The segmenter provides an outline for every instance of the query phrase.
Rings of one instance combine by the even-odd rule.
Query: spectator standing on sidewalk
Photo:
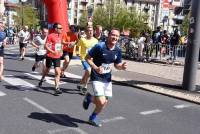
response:
[[[160,59],[162,59],[162,57],[165,57],[167,45],[169,44],[169,38],[168,34],[166,30],[164,30],[162,36],[161,34],[161,39],[162,47],[160,49]]]
[[[171,55],[170,59],[174,60],[172,61],[176,60],[177,52],[177,46],[179,45],[180,37],[179,32],[178,34],[178,29],[176,29],[171,37],[170,41],[171,45]]]
[[[155,57],[159,56],[158,55],[159,48],[161,43],[161,28],[159,25],[155,31],[153,31],[152,38],[154,47],[153,48],[151,51],[150,57],[151,56],[154,48],[156,49],[156,53]]]
[[[64,34],[63,37],[62,41],[63,47],[63,54],[61,58],[61,60],[64,60],[62,69],[61,70],[61,77],[64,77],[62,78],[66,77],[64,73],[64,72],[67,68],[73,56],[74,48],[78,40],[78,36],[75,33],[75,29],[74,25],[71,25],[70,27],[70,31]]]
[[[7,42],[6,33],[4,31],[4,26],[3,22],[0,22],[0,83],[3,77],[4,63],[4,47],[5,47]]]
[[[77,86],[77,88],[81,91],[82,95],[83,93],[84,95],[87,90],[87,86],[89,79],[90,74],[91,72],[91,68],[87,61],[86,62],[85,57],[90,49],[95,45],[99,42],[98,41],[97,39],[93,37],[93,28],[92,26],[88,26],[86,32],[86,38],[82,38],[78,41],[77,46],[80,46],[81,48],[80,53],[80,57],[82,65],[85,71],[83,76],[80,82]]]
[[[32,46],[36,48],[35,58],[35,62],[32,68],[32,71],[36,71],[34,70],[41,65],[39,64],[42,63],[42,71],[43,73],[45,69],[45,65],[44,60],[46,57],[46,49],[44,47],[45,44],[47,39],[48,33],[48,29],[46,28],[42,28],[41,34],[37,34],[33,39],[32,44]]]
[[[111,73],[111,69],[113,62],[115,67],[115,68],[119,70],[125,70],[127,66],[126,62],[122,62],[122,53],[120,48],[116,45],[119,38],[120,34],[119,30],[113,28],[109,34],[108,39],[106,42],[100,42],[92,48],[89,52],[86,57],[87,62],[88,62],[92,69],[91,78],[92,83],[93,87],[94,95],[92,95],[89,93],[87,93],[84,99],[83,103],[83,107],[86,111],[88,108],[90,103],[92,102],[95,104],[95,108],[93,112],[89,117],[89,123],[90,123],[95,126],[100,127],[102,126],[99,120],[98,116],[105,107],[108,102],[108,99],[112,97],[112,90]]]
[[[24,60],[24,57],[26,52],[26,48],[29,41],[31,37],[31,35],[29,31],[28,30],[28,26],[24,26],[22,30],[18,33],[19,40],[20,54],[20,59],[23,60]]]
[[[137,60],[139,61],[143,61],[144,60],[143,53],[144,48],[146,39],[145,34],[146,33],[141,33],[141,35],[139,39],[138,40],[138,56]]]
[[[47,40],[45,46],[46,51],[47,49],[46,62],[46,67],[41,79],[38,85],[41,87],[45,77],[49,72],[52,65],[54,66],[55,74],[55,80],[54,78],[55,84],[55,95],[61,94],[62,92],[59,87],[60,79],[60,75],[61,71],[60,66],[60,58],[62,55],[62,25],[58,23],[55,23],[53,26],[54,32],[50,34],[47,36]]]

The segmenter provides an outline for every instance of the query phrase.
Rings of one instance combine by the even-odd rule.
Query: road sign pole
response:
[[[200,45],[200,0],[192,0],[192,8],[191,13],[190,24],[188,32],[188,40],[186,54],[184,70],[183,78],[182,87],[184,90],[195,91],[196,89],[196,78],[198,62],[198,58]]]

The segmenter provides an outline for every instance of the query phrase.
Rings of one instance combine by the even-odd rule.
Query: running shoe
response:
[[[34,65],[32,68],[33,73],[35,71],[36,67]]]
[[[38,84],[39,87],[41,87],[43,82],[43,80],[40,80]]]
[[[54,93],[55,95],[62,94],[62,90],[61,92],[60,88],[56,88]]]
[[[61,78],[67,78],[67,77],[64,73],[63,75],[62,73]]]
[[[93,118],[95,119],[90,120],[92,119],[89,119],[89,123],[94,126],[98,127],[102,127],[102,125],[99,120],[98,118]]]
[[[88,92],[85,96],[82,104],[84,109],[87,110],[89,106],[89,105],[91,102],[91,101],[87,99],[92,97],[93,96],[89,93]]]

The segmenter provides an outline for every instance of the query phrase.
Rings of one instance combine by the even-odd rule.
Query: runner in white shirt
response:
[[[24,58],[26,50],[27,45],[30,39],[30,32],[28,30],[28,26],[24,26],[24,27],[18,34],[19,40],[20,54],[20,59],[23,60],[24,60]]]
[[[36,48],[35,59],[35,63],[33,64],[32,71],[35,71],[36,68],[40,66],[40,63],[44,63],[42,65],[42,72],[44,71],[45,67],[44,61],[46,56],[46,49],[44,49],[44,45],[45,45],[48,33],[48,29],[46,28],[42,28],[41,34],[38,35],[33,38],[32,45],[33,46]]]

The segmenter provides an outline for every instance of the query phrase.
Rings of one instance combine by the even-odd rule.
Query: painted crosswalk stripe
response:
[[[180,105],[175,105],[174,108],[179,109],[187,108],[188,107],[193,106],[189,104],[182,104]]]
[[[5,96],[6,94],[4,92],[0,91],[0,96]]]
[[[121,116],[117,116],[119,117],[113,117],[115,118],[101,120],[102,123],[114,122],[115,121],[124,120],[125,118]]]
[[[152,110],[140,112],[141,115],[146,115],[158,113],[163,112],[161,110],[157,109],[153,110]]]
[[[53,112],[42,106],[36,102],[26,97],[24,97],[23,100],[27,102],[37,108],[41,110],[42,112],[49,113],[49,117],[50,116],[63,123],[66,124],[72,125],[71,123],[66,121],[62,118],[61,117],[56,115],[57,114],[53,114]],[[54,134],[62,132],[65,132],[71,130],[76,133],[83,134],[87,134],[86,132],[79,128],[66,128],[68,129],[63,129],[49,130],[48,133],[50,134]]]
[[[37,73],[39,72],[36,72],[32,73],[23,73],[25,74],[32,77],[37,79],[40,80],[41,78],[41,74]],[[45,77],[46,81],[45,82],[49,84],[54,85],[55,84],[54,79],[54,77],[49,77],[47,76]],[[60,81],[60,85],[65,84],[67,83],[63,81]]]
[[[38,88],[36,86],[28,82],[27,82],[24,80],[20,78],[18,78],[12,75],[5,75],[3,79],[4,81],[12,85],[17,87],[18,88],[25,90],[26,90],[29,89],[27,90]]]
[[[68,72],[64,72],[65,75],[70,78],[81,79],[82,77],[82,76],[74,74]],[[51,69],[50,72],[53,73],[54,73],[54,69]]]

